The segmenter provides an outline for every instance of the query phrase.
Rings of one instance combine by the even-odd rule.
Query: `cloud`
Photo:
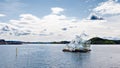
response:
[[[117,0],[108,0],[108,1],[100,3],[97,7],[92,10],[95,12],[103,15],[110,14],[120,14],[120,3],[117,2]]]
[[[120,32],[119,28],[120,29],[119,25],[120,25],[119,21],[120,23],[120,18],[119,20],[120,16],[119,13],[120,15],[120,8],[119,10],[120,6],[120,2],[119,4],[118,0],[108,0],[108,1],[100,3],[97,7],[93,9],[93,12],[101,15],[104,16],[105,20],[106,18],[106,22],[105,22],[100,25],[104,27],[102,28],[101,29],[101,30],[97,28],[96,30],[98,30],[103,31],[103,32],[99,34],[99,35],[103,33],[103,36],[106,36],[115,37],[115,36],[119,38],[120,36],[120,34],[117,34]],[[110,16],[107,16],[108,15]]]
[[[22,21],[23,20],[34,21],[34,20],[37,21],[41,20],[37,17],[31,14],[21,14],[20,16]]]
[[[57,13],[54,13],[52,12],[49,14],[40,18],[32,14],[20,14],[19,19],[15,20],[10,20],[9,23],[4,24],[0,23],[0,28],[1,26],[0,30],[2,29],[3,25],[7,25],[11,27],[13,30],[13,28],[17,30],[18,31],[13,31],[11,32],[16,32],[16,34],[18,36],[13,35],[15,34],[9,35],[8,35],[9,33],[4,32],[4,34],[0,35],[1,38],[10,39],[14,39],[26,41],[54,41],[67,40],[71,40],[75,35],[79,35],[84,32],[90,36],[88,37],[96,37],[94,36],[103,37],[113,37],[118,36],[116,37],[120,36],[120,32],[119,28],[120,29],[119,25],[120,25],[118,22],[120,21],[118,20],[119,21],[114,21],[115,20],[120,17],[120,16],[115,17],[113,18],[112,16],[113,21],[112,21],[108,20],[111,19],[110,17],[105,19],[108,19],[106,20],[91,20],[85,19],[81,20],[77,19],[74,17],[69,17],[60,13],[61,12],[63,11],[57,11]],[[114,23],[115,22],[117,23]]]
[[[40,21],[41,22],[40,18],[37,17],[31,14],[22,14],[18,17],[21,17],[17,20],[10,20],[10,23],[9,24],[13,25],[20,28],[22,30],[26,30],[33,31],[33,33],[37,33],[36,32],[38,33],[39,29],[41,29],[41,27],[40,23],[41,25]]]
[[[3,14],[0,14],[0,17],[5,17],[7,15]]]
[[[51,9],[53,14],[59,14],[64,11],[64,9],[59,7],[54,7],[52,8]]]
[[[78,21],[80,20],[73,21],[71,20],[76,18],[72,17],[72,19],[68,19],[70,18],[64,15],[58,14],[60,15],[50,14],[45,16],[41,18],[35,16],[31,14],[21,14],[19,20],[11,20],[9,24],[10,24],[19,28],[19,30],[23,30],[25,33],[25,30],[32,32],[30,33],[27,35],[26,34],[26,38],[25,40],[22,37],[24,36],[18,36],[20,37],[16,39],[20,39],[25,41],[26,40],[38,41],[37,40],[47,41],[51,41],[66,40],[71,40],[75,35],[79,35],[83,32],[87,33],[90,37],[98,36],[102,37],[100,36],[111,36],[108,31],[109,31],[108,28],[110,26],[104,26],[105,21],[103,20],[93,20],[95,21],[90,20],[86,20]],[[29,37],[28,36],[33,38],[31,39],[27,39]],[[17,37],[16,35],[15,39]],[[109,33],[104,33],[107,32]],[[99,33],[98,31],[99,29]]]
[[[88,19],[93,20],[105,20],[103,18],[99,16],[94,13],[91,13],[88,17]]]

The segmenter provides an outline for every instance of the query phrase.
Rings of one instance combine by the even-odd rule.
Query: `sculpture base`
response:
[[[85,52],[83,53],[91,51],[90,49],[84,49],[80,50],[80,49],[71,50],[67,49],[63,49],[63,52]]]

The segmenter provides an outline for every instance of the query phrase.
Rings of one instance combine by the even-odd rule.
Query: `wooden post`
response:
[[[16,47],[16,56],[17,58],[18,49]]]

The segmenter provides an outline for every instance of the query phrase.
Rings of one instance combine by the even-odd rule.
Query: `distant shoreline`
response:
[[[15,45],[28,44],[69,44],[71,42],[69,41],[60,41],[46,42],[30,42],[16,41],[5,41],[4,39],[0,39],[0,45]],[[105,39],[97,37],[95,37],[88,40],[92,42],[90,43],[93,45],[115,45],[120,44],[120,40],[113,40]]]

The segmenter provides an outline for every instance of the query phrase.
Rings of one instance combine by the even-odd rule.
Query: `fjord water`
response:
[[[77,52],[77,53],[66,52],[62,52],[62,50],[65,45],[63,44],[26,44],[22,45],[1,45],[0,48],[0,68],[119,68],[120,66],[120,45],[92,45],[91,50],[92,48],[92,51],[87,53],[81,53]],[[17,47],[17,51],[16,49]]]

